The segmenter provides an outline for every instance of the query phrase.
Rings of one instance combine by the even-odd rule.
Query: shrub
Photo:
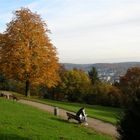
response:
[[[120,135],[118,139],[121,140],[140,140],[140,89],[138,92],[137,90],[137,95],[135,99],[134,97],[132,102],[131,107],[130,107],[126,110],[123,118],[119,121],[117,129]]]

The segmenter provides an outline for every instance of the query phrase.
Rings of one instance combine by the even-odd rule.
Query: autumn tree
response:
[[[62,89],[63,79],[66,71],[67,71],[64,66],[65,65],[60,65],[58,73],[59,73],[60,80],[59,81],[57,85],[57,86],[49,88],[46,86],[40,86],[39,90],[40,94],[42,97],[51,99],[56,100],[64,100],[65,98],[65,93],[63,87]]]
[[[121,90],[114,86],[108,83],[103,83],[102,81],[102,83],[94,85],[93,87],[92,85],[92,92],[86,95],[85,100],[86,103],[91,104],[95,104],[107,106],[112,106],[117,107],[121,106],[122,101],[121,98],[121,94],[122,96]]]
[[[120,86],[125,96],[125,99],[126,103],[129,102],[127,103],[131,102],[132,99],[136,97],[136,93],[139,89],[140,91],[140,67],[133,67],[129,69],[128,69],[125,75],[120,78]]]
[[[88,76],[84,71],[76,69],[72,69],[74,70],[66,70],[61,76],[61,80],[60,87],[61,91],[65,93],[65,95],[67,95],[68,100],[73,101],[82,101],[82,96],[83,98],[84,94],[88,93],[88,88],[91,83],[89,78],[88,77]]]
[[[58,72],[59,67],[56,49],[51,42],[48,36],[49,31],[46,24],[41,18],[38,14],[32,12],[27,8],[21,8],[21,9],[14,12],[15,17],[13,18],[11,22],[7,24],[7,28],[4,34],[0,35],[0,68],[3,74],[10,79],[14,79],[22,81],[26,83],[26,95],[30,97],[30,87],[31,85],[40,84],[44,84],[48,86],[48,87],[52,87],[56,85],[59,79]]]

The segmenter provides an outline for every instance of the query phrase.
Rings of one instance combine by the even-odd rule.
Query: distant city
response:
[[[98,75],[101,81],[107,82],[110,83],[119,82],[120,76],[123,76],[129,68],[134,67],[140,67],[140,62],[123,62],[121,63],[104,63],[88,64],[76,64],[66,63],[62,63],[62,66],[63,64],[65,68],[69,70],[75,68],[83,70],[86,72],[87,72],[93,67],[95,67],[97,69],[98,73]]]

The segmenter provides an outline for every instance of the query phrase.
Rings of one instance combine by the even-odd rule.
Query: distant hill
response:
[[[95,67],[96,68],[101,79],[105,80],[106,82],[108,78],[109,80],[110,78],[110,81],[118,80],[120,76],[120,75],[124,75],[126,72],[128,68],[135,67],[140,67],[140,62],[122,62],[120,63],[103,63],[87,64],[78,64],[66,63],[62,63],[62,66],[63,64],[65,68],[69,70],[75,68],[83,70],[86,72],[87,72],[93,67]]]
[[[62,63],[65,67],[65,68],[69,70],[74,68],[81,69],[85,71],[89,71],[92,67],[95,67],[97,69],[106,69],[110,70],[108,69],[115,70],[121,70],[125,69],[126,70],[131,67],[140,67],[140,62],[124,62],[120,63],[102,63],[88,64],[80,64],[66,63]]]

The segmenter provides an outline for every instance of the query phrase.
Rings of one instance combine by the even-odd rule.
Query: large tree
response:
[[[51,42],[47,34],[49,31],[45,22],[43,21],[42,20],[38,14],[32,12],[27,8],[23,8],[14,12],[15,16],[9,24],[7,24],[7,28],[3,35],[0,35],[0,47],[1,45],[0,54],[0,66],[1,70],[4,74],[6,77],[22,81],[26,83],[26,95],[30,97],[30,85],[35,84],[44,84],[48,86],[48,87],[52,87],[56,85],[58,80],[59,80],[58,71],[59,67],[56,49]]]
[[[135,99],[137,91],[140,90],[140,67],[133,67],[129,69],[128,69],[125,75],[120,78],[120,86],[124,94],[125,98],[125,102],[127,103],[131,102],[131,99],[132,101],[134,97]]]

